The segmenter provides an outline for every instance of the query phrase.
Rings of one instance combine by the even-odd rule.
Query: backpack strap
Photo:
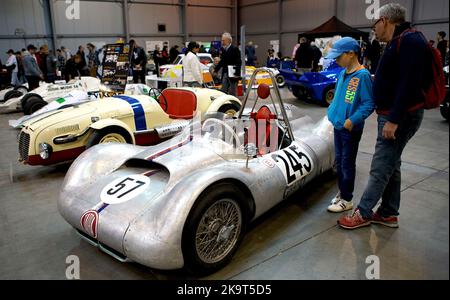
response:
[[[426,44],[428,43],[426,38],[422,32],[412,28],[406,30],[399,36],[395,38],[398,39],[397,48],[397,52],[400,52],[401,42],[404,37],[410,34],[414,33],[418,33],[422,38]]]
[[[412,33],[419,32],[416,30],[411,28],[406,30],[401,34],[401,35],[396,38],[397,40],[398,38],[397,48],[397,52],[401,51],[400,50],[401,43],[403,38],[407,35]]]

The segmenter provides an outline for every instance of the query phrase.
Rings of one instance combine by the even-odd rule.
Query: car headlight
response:
[[[52,152],[52,148],[49,144],[45,143],[40,143],[39,146],[39,153],[41,158],[45,160],[49,158]]]

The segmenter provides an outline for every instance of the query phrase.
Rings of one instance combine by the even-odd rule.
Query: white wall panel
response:
[[[245,5],[252,4],[256,4],[262,2],[261,0],[240,0],[239,3],[240,6]]]
[[[189,4],[204,5],[212,5],[225,6],[232,5],[234,1],[230,0],[216,0],[212,1],[198,0],[187,0],[185,1]]]
[[[0,35],[14,35],[17,28],[23,29],[27,35],[40,34],[47,34],[47,28],[45,24],[44,9],[40,1],[32,0],[0,0]]]
[[[244,7],[240,9],[240,19],[241,25],[246,25],[246,32],[257,32],[272,31],[277,30],[278,26],[278,3],[270,3],[256,6]]]
[[[283,30],[294,30],[303,29],[307,31],[317,27],[331,18],[334,12],[334,0],[319,0],[321,1],[313,0],[292,0],[283,2],[283,15],[282,26]]]
[[[416,0],[416,10],[415,8],[416,13],[414,17],[416,21],[417,20],[443,19],[447,19],[448,21],[449,15],[449,0]],[[448,26],[447,29],[448,31]]]
[[[192,7],[188,7],[187,12],[187,28],[189,33],[195,33],[199,34],[206,33],[220,33],[231,30],[231,14],[232,10],[227,8],[214,8]]]
[[[179,8],[176,6],[148,5],[150,4],[132,4],[129,9],[130,33],[145,34],[158,33],[158,24],[166,24],[166,33],[179,33],[180,29],[179,12]]]
[[[55,16],[56,30],[57,34],[97,34],[101,33],[106,34],[123,34],[123,16],[121,3],[103,2],[80,1],[80,20],[71,20],[66,17],[66,10],[68,9],[68,5],[63,1],[57,1],[54,3],[55,11]]]
[[[338,17],[344,22],[351,26],[363,26],[372,24],[372,20],[369,20],[366,16],[366,11],[369,5],[366,4],[365,1],[345,0],[338,0]],[[411,20],[412,0],[396,0],[395,2],[400,4],[407,8],[407,20]],[[381,6],[388,3],[394,2],[394,1],[385,0],[381,0],[380,3]],[[432,0],[427,2],[432,2]]]

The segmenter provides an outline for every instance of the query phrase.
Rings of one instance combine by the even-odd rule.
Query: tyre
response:
[[[21,97],[23,94],[23,93],[17,90],[13,90],[9,91],[5,94],[4,99],[3,101],[5,102],[10,99],[15,98]]]
[[[110,143],[114,142],[119,143],[127,143],[132,144],[132,140],[128,132],[124,129],[120,127],[116,126],[112,126],[99,130],[94,130],[94,131],[89,138],[86,145],[86,148],[89,148],[95,145],[105,143]]]
[[[185,269],[193,274],[202,276],[210,274],[222,268],[229,263],[238,248],[244,234],[249,215],[246,203],[246,199],[241,190],[237,188],[233,183],[223,182],[210,187],[201,194],[192,208],[184,226],[182,240],[182,248],[185,264]]]
[[[25,115],[30,115],[47,105],[48,103],[41,98],[39,97],[31,96],[33,97],[28,97],[27,100],[22,107]]]
[[[21,100],[21,105],[23,109],[25,105],[25,104],[28,100],[29,99],[34,97],[35,98],[39,98],[43,100],[43,98],[39,95],[35,93],[28,93],[24,95]]]
[[[231,116],[233,116],[240,110],[240,106],[236,104],[224,104],[219,108],[218,112]]]
[[[305,89],[303,87],[299,86],[294,86],[293,84],[292,88],[292,92],[297,99],[301,100],[305,100],[307,99],[307,95]]]
[[[283,75],[280,74],[276,76],[276,80],[278,87],[282,88],[283,87],[286,85],[285,79],[284,79]]]
[[[332,102],[334,98],[335,92],[335,86],[330,86],[326,88],[323,93],[321,105],[325,107],[328,107]]]
[[[448,102],[445,102],[444,104],[440,106],[440,112],[442,116],[445,120],[449,121],[449,106],[450,106]]]
[[[13,89],[22,93],[24,95],[28,93],[28,88],[24,86],[18,86]]]

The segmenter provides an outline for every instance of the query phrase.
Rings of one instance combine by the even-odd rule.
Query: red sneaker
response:
[[[372,219],[371,223],[379,224],[392,228],[397,228],[399,227],[398,222],[398,218],[397,216],[383,217],[377,212],[376,212],[372,214]]]
[[[362,227],[368,226],[371,224],[371,220],[368,220],[364,219],[360,213],[359,209],[356,209],[351,216],[349,215],[341,217],[338,221],[338,223],[342,228],[349,229],[356,229]]]

